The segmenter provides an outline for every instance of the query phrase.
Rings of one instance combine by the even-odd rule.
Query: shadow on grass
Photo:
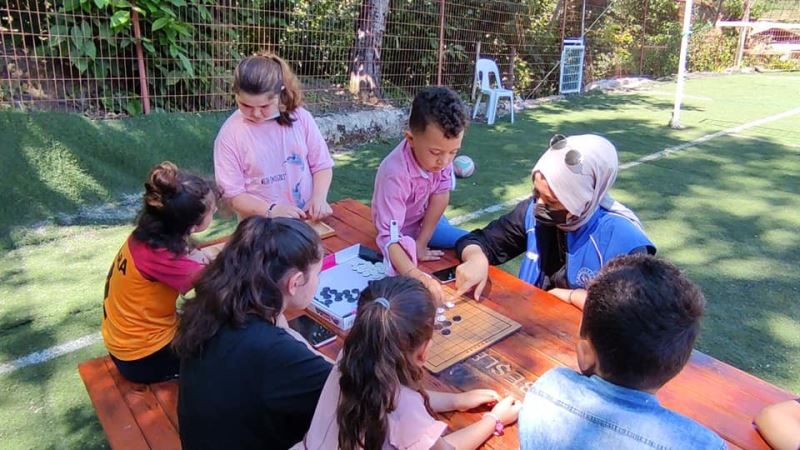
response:
[[[180,166],[208,175],[212,173],[212,151],[214,137],[227,114],[159,114],[114,121],[93,121],[79,115],[63,113],[0,111],[0,134],[3,140],[0,150],[0,164],[4,169],[0,187],[9,196],[0,206],[0,240],[13,247],[13,239],[9,239],[10,229],[78,210],[80,206],[113,200],[121,194],[139,191],[146,173],[153,165],[165,160],[171,160]],[[481,152],[491,148],[493,157],[499,156],[494,150],[510,150],[512,154],[503,154],[502,167],[529,166],[531,162],[530,143],[534,143],[537,150],[556,132],[571,133],[580,129],[585,133],[593,128],[591,123],[552,125],[544,126],[535,112],[513,125],[498,123],[496,127],[474,124],[465,141],[465,151]],[[392,142],[364,145],[356,151],[342,154],[335,175],[330,200],[351,196],[365,201],[370,198],[375,171],[380,161],[397,143]],[[618,108],[644,106],[653,109],[668,109],[669,104],[641,95],[610,96],[595,94],[545,106],[548,113],[556,116],[561,112],[597,111]]]
[[[64,426],[70,442],[77,444],[76,448],[84,449],[88,450],[93,449],[105,449],[109,448],[104,436],[102,428],[96,416],[95,411],[90,402],[85,402],[78,406],[74,406],[61,413],[61,420]]]
[[[0,206],[0,239],[7,240],[12,227],[52,217],[57,213],[73,212],[81,205],[107,201],[123,193],[139,190],[148,170],[154,165],[164,160],[171,160],[182,167],[206,174],[212,173],[212,149],[214,136],[225,117],[225,114],[159,114],[117,121],[93,121],[75,114],[35,112],[0,112],[0,134],[3,140],[0,150],[0,164],[3,168],[0,186],[7,196]]]
[[[57,329],[68,324],[74,326],[77,321],[93,326],[97,323],[96,329],[99,330],[99,320],[98,315],[102,315],[102,303],[96,306],[72,312],[52,326],[40,327],[37,322],[42,319],[41,315],[27,309],[21,305],[14,306],[11,310],[5,311],[0,321],[0,361],[7,362],[25,356],[35,351],[40,351],[59,344],[56,334]],[[13,377],[21,372],[17,371],[7,375]]]
[[[574,112],[576,111],[620,109],[636,106],[659,110],[671,111],[674,105],[673,101],[668,98],[661,98],[648,95],[646,91],[639,93],[628,93],[624,92],[604,93],[601,91],[592,91],[579,96],[570,96],[566,102],[557,102],[549,103],[545,106],[557,110]],[[683,111],[701,111],[704,109],[690,104],[685,104],[681,107]]]
[[[627,198],[626,203],[638,213],[648,228],[663,239],[656,241],[660,255],[677,262],[703,289],[709,301],[700,348],[710,354],[756,375],[795,390],[800,387],[796,380],[800,336],[797,332],[800,309],[796,300],[800,258],[798,204],[796,187],[799,183],[800,161],[791,150],[777,142],[738,140],[732,137],[722,137],[686,154],[642,165],[622,174],[615,189]]]

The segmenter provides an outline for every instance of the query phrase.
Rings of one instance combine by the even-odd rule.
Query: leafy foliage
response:
[[[710,24],[701,24],[694,29],[689,47],[689,53],[692,57],[688,59],[688,70],[693,71],[720,71],[734,66],[738,40],[735,34],[717,29]]]
[[[155,109],[189,111],[230,108],[230,74],[236,62],[245,55],[269,49],[287,58],[304,81],[323,88],[347,82],[350,53],[360,9],[371,0],[245,0],[235,3],[206,0],[51,0],[8,0],[14,4],[0,22],[9,29],[22,29],[23,33],[8,37],[17,48],[37,48],[37,55],[58,63],[65,79],[80,80],[64,86],[66,96],[80,99],[88,90],[99,94],[103,111],[136,115],[142,111],[133,16],[138,16],[151,104]],[[481,42],[481,54],[496,60],[507,84],[513,80],[515,89],[524,95],[546,95],[556,88],[563,25],[567,36],[579,36],[579,10],[566,0],[460,0],[445,2],[443,83],[465,92],[471,89],[476,43]],[[586,80],[632,74],[659,76],[675,73],[680,39],[680,4],[672,0],[591,0],[586,15]],[[419,87],[437,83],[440,2],[436,0],[391,0],[385,36],[380,50],[383,87],[390,98],[407,102]],[[736,30],[717,31],[710,26],[715,18],[732,19],[741,18],[743,0],[723,0],[721,11],[717,11],[717,0],[699,1],[689,56],[689,70],[720,70],[730,66],[735,54]],[[770,2],[756,1],[751,9],[751,17],[774,13]],[[0,92],[3,99],[15,97],[13,85]],[[34,15],[18,11],[41,11],[40,19],[33,20]]]

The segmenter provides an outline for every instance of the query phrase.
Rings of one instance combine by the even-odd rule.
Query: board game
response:
[[[343,331],[350,329],[354,321],[357,307],[357,301],[362,290],[366,288],[369,281],[384,278],[386,270],[382,256],[369,248],[359,245],[355,245],[325,257],[319,283],[318,289],[309,307],[315,312]]]
[[[505,316],[471,299],[462,299],[437,310],[437,316],[434,328],[433,341],[428,353],[425,368],[434,374],[438,374],[453,365],[475,354],[520,329],[521,325]]]
[[[318,233],[321,239],[325,239],[336,234],[335,230],[330,226],[323,222],[319,221],[315,222],[311,221],[306,222]]]

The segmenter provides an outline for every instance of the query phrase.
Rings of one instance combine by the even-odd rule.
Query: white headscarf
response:
[[[618,159],[616,149],[610,141],[598,135],[587,134],[567,137],[559,136],[552,138],[550,148],[542,155],[532,170],[532,175],[539,171],[545,178],[552,192],[574,218],[558,227],[567,231],[574,231],[585,225],[599,207],[624,216],[642,228],[642,224],[632,211],[612,198],[608,193],[616,178],[618,170]]]

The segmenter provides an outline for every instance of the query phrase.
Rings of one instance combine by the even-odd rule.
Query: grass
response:
[[[702,287],[709,301],[699,349],[793,392],[800,392],[800,303],[800,214],[800,133],[795,116],[741,132],[741,137],[723,136],[667,158],[622,171],[612,193],[638,213],[661,255],[677,263]],[[7,361],[99,330],[103,283],[108,264],[131,229],[129,224],[46,225],[32,228],[28,225],[87,204],[138,190],[150,165],[167,158],[209,174],[213,136],[224,117],[219,115],[160,115],[115,122],[93,122],[72,115],[0,113],[0,153],[8,170],[0,179],[0,186],[7,194],[0,217],[5,242],[0,261],[0,361]],[[583,96],[522,113],[513,127],[502,117],[494,127],[475,123],[468,132],[462,150],[476,161],[476,175],[459,183],[447,215],[451,217],[530,193],[529,172],[552,133],[599,132],[616,142],[622,163],[724,129],[797,108],[800,102],[795,73],[689,79],[682,131],[668,129],[672,85],[657,83],[642,92]],[[101,343],[39,365],[0,376],[0,440],[5,448],[99,448],[107,445],[76,371],[77,362],[104,353]],[[396,142],[382,142],[337,155],[332,201],[346,196],[369,202],[375,168]],[[210,232],[213,236],[232,230],[231,221],[217,221]],[[466,227],[481,226],[493,217],[480,217]],[[515,260],[504,267],[515,272]]]
[[[79,115],[38,112],[26,113],[3,111],[0,116],[0,164],[3,169],[0,185],[5,193],[0,209],[0,239],[8,246],[8,237],[16,227],[38,220],[52,219],[59,213],[73,212],[82,205],[111,200],[123,193],[138,191],[148,170],[154,164],[167,159],[194,170],[210,174],[213,139],[225,116],[220,114],[159,114],[116,121],[93,121]]]

